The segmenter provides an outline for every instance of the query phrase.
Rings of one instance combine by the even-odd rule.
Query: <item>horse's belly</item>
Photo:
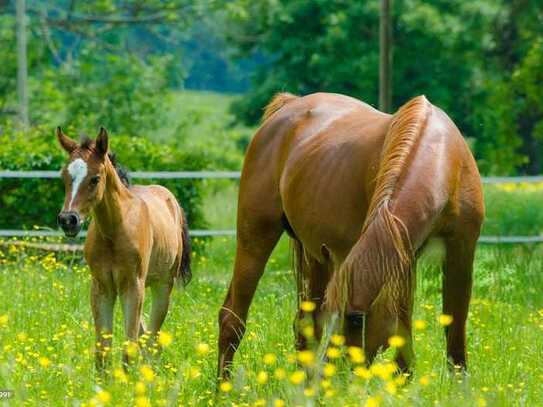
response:
[[[282,189],[281,193],[285,215],[296,236],[303,244],[307,252],[320,261],[324,261],[329,253],[336,261],[341,262],[359,237],[366,211],[366,201],[361,187],[354,179],[329,179],[330,172],[317,179],[308,174],[298,174],[287,182]]]

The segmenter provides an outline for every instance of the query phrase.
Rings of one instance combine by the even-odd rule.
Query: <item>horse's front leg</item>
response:
[[[122,290],[120,295],[124,317],[125,333],[127,341],[123,354],[123,361],[125,370],[130,363],[131,359],[137,355],[138,351],[138,340],[140,331],[142,328],[142,312],[145,289],[145,284],[144,280],[136,276],[127,279]]]
[[[109,355],[111,351],[112,339],[113,316],[114,306],[116,298],[116,294],[113,285],[107,284],[95,276],[92,278],[91,295],[91,304],[95,327],[96,340],[95,347],[95,364],[97,372],[104,373],[109,365]]]

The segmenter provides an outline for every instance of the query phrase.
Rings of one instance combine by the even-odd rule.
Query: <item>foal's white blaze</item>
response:
[[[82,182],[87,175],[88,171],[87,163],[83,159],[79,158],[73,161],[69,164],[67,168],[68,172],[72,178],[72,182],[71,199],[68,210],[70,210],[77,193]]]

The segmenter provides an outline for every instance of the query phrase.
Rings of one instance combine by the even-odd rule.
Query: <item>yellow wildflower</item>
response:
[[[385,390],[390,394],[395,395],[397,392],[397,388],[395,383],[391,382],[387,382],[385,386]]]
[[[135,391],[137,395],[141,395],[145,394],[146,390],[145,384],[143,382],[139,381],[135,383]]]
[[[304,395],[307,397],[313,397],[315,394],[316,393],[314,388],[310,387],[304,389]]]
[[[451,315],[443,314],[441,315],[440,315],[438,319],[439,323],[443,326],[447,326],[451,324],[453,322],[453,318]]]
[[[125,344],[126,348],[126,352],[129,357],[134,357],[137,355],[138,351],[138,346],[136,342],[128,341]]]
[[[256,379],[259,384],[265,384],[268,380],[268,373],[264,371],[260,371],[257,375]]]
[[[138,398],[137,396],[135,403],[136,407],[151,407],[151,403],[149,399],[143,396],[139,396]]]
[[[206,355],[210,350],[210,348],[209,344],[205,343],[199,343],[196,348],[198,354],[202,355]]]
[[[337,369],[336,366],[330,363],[327,363],[323,368],[323,372],[324,376],[328,377],[332,377],[336,373]]]
[[[173,336],[167,332],[161,331],[158,336],[158,342],[162,347],[166,347],[170,345],[171,344],[173,340]]]
[[[331,339],[331,343],[337,346],[341,346],[345,344],[345,338],[344,336],[335,334],[336,335],[332,335]]]
[[[145,365],[140,368],[140,372],[145,382],[153,382],[155,378],[155,375],[152,369],[152,368],[147,365]]]
[[[8,322],[9,318],[8,314],[5,314],[0,316],[0,327],[6,326]]]
[[[305,378],[305,372],[300,370],[297,370],[291,374],[289,378],[291,382],[292,383],[296,385],[297,385],[303,382]]]
[[[225,382],[221,382],[219,387],[221,391],[226,393],[231,391],[233,387],[231,383],[227,381],[223,381]]]
[[[404,346],[405,344],[405,339],[402,337],[398,335],[391,336],[388,340],[389,345],[394,348],[399,348]]]
[[[116,368],[113,373],[113,377],[118,381],[122,383],[126,383],[128,380],[128,378],[126,374],[123,369],[119,368]]]
[[[424,330],[427,326],[427,322],[423,320],[415,320],[414,322],[414,326],[416,330]]]
[[[312,312],[316,309],[316,305],[314,302],[310,301],[303,301],[300,305],[301,310],[302,310],[305,312]]]
[[[350,346],[347,350],[347,351],[352,362],[357,364],[364,363],[365,359],[365,355],[362,349],[362,348],[355,346]]]
[[[274,402],[274,407],[284,407],[286,405],[284,401],[280,399],[275,399]]]
[[[374,397],[369,397],[366,401],[364,405],[364,407],[378,407],[380,404],[380,399],[376,396],[372,396]]]
[[[263,360],[264,364],[269,365],[271,365],[275,364],[277,359],[275,354],[271,353],[268,353],[264,355]]]
[[[335,359],[340,357],[341,356],[341,352],[338,348],[334,347],[329,347],[327,350],[326,355],[331,359]]]
[[[364,379],[370,379],[373,375],[373,374],[370,370],[365,367],[361,366],[357,366],[354,370],[354,373],[355,375]]]
[[[306,350],[298,352],[297,357],[298,361],[304,365],[309,366],[314,364],[315,359],[315,355],[313,351],[307,350]]]
[[[111,394],[108,392],[104,390],[100,390],[97,394],[97,397],[100,402],[104,404],[108,404],[111,400]]]
[[[47,368],[51,363],[51,362],[47,357],[43,356],[41,357],[39,357],[38,360],[39,364],[44,368]]]

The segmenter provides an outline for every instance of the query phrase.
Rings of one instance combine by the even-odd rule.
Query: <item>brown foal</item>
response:
[[[448,116],[422,96],[414,98],[392,115],[383,113],[360,101],[343,95],[320,93],[302,97],[284,93],[276,96],[267,107],[262,125],[255,135],[246,154],[240,183],[237,222],[237,248],[233,275],[225,302],[219,313],[219,377],[228,378],[228,370],[244,332],[249,307],[269,256],[284,230],[293,238],[297,256],[300,300],[310,300],[318,304],[313,316],[317,338],[322,334],[323,311],[340,314],[347,345],[363,347],[370,363],[380,348],[387,348],[390,335],[399,334],[407,340],[395,358],[401,369],[408,369],[413,360],[411,328],[416,258],[430,238],[440,238],[444,243],[446,251],[443,267],[443,312],[453,317],[453,323],[446,328],[447,354],[451,363],[466,367],[466,339],[465,328],[471,291],[473,258],[484,214],[481,180],[473,157],[460,132]],[[302,336],[297,332],[299,349],[306,346]],[[304,316],[298,311],[297,320]]]
[[[116,298],[120,297],[124,317],[125,333],[131,347],[138,343],[138,337],[145,332],[142,315],[145,287],[150,285],[152,293],[152,307],[149,327],[150,341],[153,345],[167,314],[172,289],[177,279],[187,284],[191,278],[190,263],[190,241],[184,212],[171,192],[159,185],[139,186],[129,186],[128,178],[117,165],[112,155],[108,153],[108,134],[102,127],[95,141],[88,139],[79,144],[65,135],[59,127],[56,134],[60,144],[69,155],[69,159],[62,172],[66,193],[63,209],[58,216],[58,221],[67,236],[74,237],[79,233],[83,220],[87,215],[92,214],[84,249],[84,255],[92,274],[91,302],[96,334],[95,362],[98,371],[103,371],[109,361],[108,355],[112,342],[113,317]],[[123,359],[126,368],[129,362],[129,351],[125,348]]]

